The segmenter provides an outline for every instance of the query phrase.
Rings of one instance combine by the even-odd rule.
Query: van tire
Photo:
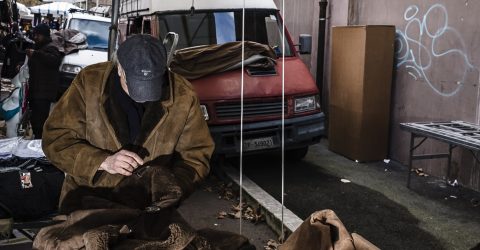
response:
[[[306,155],[308,152],[309,147],[307,146],[304,147],[295,149],[286,150],[285,159],[290,162],[298,161],[303,159]]]

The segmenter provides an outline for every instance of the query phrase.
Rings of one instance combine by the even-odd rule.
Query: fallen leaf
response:
[[[232,205],[232,210],[236,212],[242,210],[240,206],[240,204],[236,205]]]
[[[239,211],[235,213],[228,213],[228,215],[232,218],[236,219],[240,219],[241,216],[241,212]]]
[[[264,247],[265,250],[277,250],[281,244],[276,241],[277,240],[269,239]]]
[[[223,219],[229,215],[224,211],[222,211],[218,213],[217,218],[218,219]]]

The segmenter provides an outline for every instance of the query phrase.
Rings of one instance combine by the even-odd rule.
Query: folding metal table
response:
[[[462,121],[453,121],[449,122],[422,122],[400,123],[400,127],[401,129],[411,133],[409,153],[409,171],[407,183],[407,187],[410,187],[411,174],[412,170],[412,162],[415,160],[421,160],[442,158],[446,158],[448,161],[448,165],[446,175],[446,180],[447,182],[450,174],[451,166],[452,150],[458,146],[469,150],[477,162],[479,161],[475,154],[475,152],[480,150],[480,126],[478,125]],[[423,144],[429,138],[448,144],[449,148],[447,153],[421,154],[414,155],[414,150]],[[415,145],[415,138],[421,138],[420,142]]]

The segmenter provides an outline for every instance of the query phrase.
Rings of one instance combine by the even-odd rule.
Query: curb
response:
[[[301,219],[290,210],[284,207],[284,218],[283,223],[284,233],[282,233],[282,205],[274,198],[250,179],[244,175],[243,178],[243,194],[248,203],[256,205],[260,208],[265,215],[266,223],[277,235],[282,236],[282,235],[287,236],[296,230],[303,222]],[[232,167],[223,165],[223,169],[227,177],[230,178],[239,188],[239,172]]]

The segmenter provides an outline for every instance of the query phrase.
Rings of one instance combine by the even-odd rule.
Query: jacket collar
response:
[[[119,149],[126,146],[131,148],[129,149],[139,153],[142,153],[138,151],[145,151],[142,147],[152,136],[154,132],[165,117],[164,117],[168,112],[168,108],[173,105],[174,99],[174,89],[175,75],[169,71],[169,84],[163,86],[163,92],[161,102],[162,109],[160,111],[157,106],[153,106],[154,103],[147,108],[144,114],[144,118],[142,120],[141,130],[135,142],[136,146],[126,145],[125,135],[128,135],[128,127],[125,127],[126,122],[121,112],[118,108],[118,105],[114,104],[110,95],[111,91],[112,78],[112,74],[117,74],[115,65],[109,61],[102,78],[100,101],[102,104],[102,118],[107,125],[110,134],[114,139],[115,143]],[[148,156],[148,152],[144,152],[142,157]]]

